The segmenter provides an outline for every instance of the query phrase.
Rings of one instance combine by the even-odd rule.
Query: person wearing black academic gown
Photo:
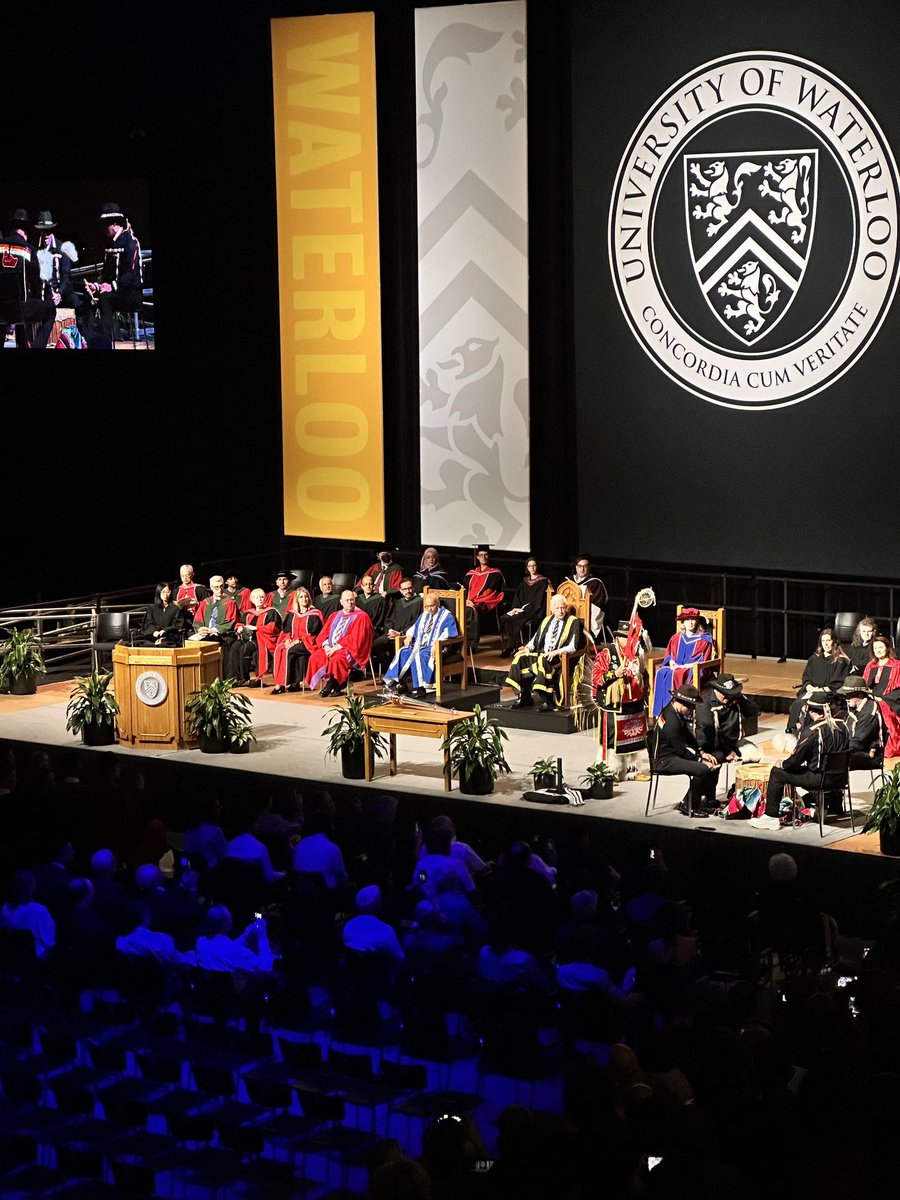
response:
[[[546,596],[550,581],[541,573],[536,558],[527,559],[525,575],[517,587],[509,610],[500,616],[501,644],[501,655],[510,655],[518,648],[521,632],[526,625],[534,625],[542,619],[546,611]]]
[[[824,628],[820,633],[816,648],[806,663],[797,699],[790,705],[787,732],[797,735],[807,723],[806,706],[809,697],[814,691],[825,690],[837,697],[844,681],[850,670],[850,660],[835,639],[832,628]]]
[[[660,716],[654,738],[653,771],[659,775],[688,775],[690,780],[691,812],[702,812],[704,805],[714,807],[719,765],[714,755],[700,748],[695,731],[695,710],[701,699],[700,693],[691,685],[684,685],[675,690]],[[679,811],[687,814],[687,805],[683,801]]]
[[[185,634],[190,632],[191,626],[189,615],[183,607],[175,602],[171,585],[166,581],[157,585],[153,603],[147,608],[140,636],[141,642],[146,645],[176,647],[184,645]]]

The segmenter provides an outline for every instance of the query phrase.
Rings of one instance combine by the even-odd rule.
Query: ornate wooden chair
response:
[[[712,609],[700,607],[699,611],[713,640],[713,649],[711,657],[705,661],[695,663],[687,668],[691,673],[691,682],[699,691],[703,680],[723,672],[725,661],[725,629],[726,621],[724,608]],[[649,710],[652,714],[654,705],[655,671],[663,662],[664,654],[648,657],[647,664],[649,687]],[[680,622],[683,605],[679,604],[676,611],[676,629]]]
[[[437,594],[441,604],[452,612],[455,618],[458,631],[457,636],[434,642],[436,700],[440,704],[443,694],[443,685],[446,679],[458,677],[460,690],[468,690],[468,676],[471,657],[466,635],[466,597],[464,589],[433,589],[426,586],[423,593],[423,603],[428,594]]]

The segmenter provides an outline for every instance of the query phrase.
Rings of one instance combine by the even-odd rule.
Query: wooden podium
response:
[[[140,749],[173,750],[196,747],[198,740],[188,734],[185,725],[185,704],[192,693],[208,682],[221,676],[222,651],[218,643],[197,641],[178,648],[115,646],[112,653],[115,695],[120,707],[118,718],[119,743]]]

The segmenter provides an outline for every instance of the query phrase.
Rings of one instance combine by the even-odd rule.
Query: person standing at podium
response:
[[[174,647],[182,646],[190,627],[189,618],[185,610],[174,599],[171,585],[165,581],[157,585],[153,603],[147,609],[140,636],[141,643],[147,645]]]

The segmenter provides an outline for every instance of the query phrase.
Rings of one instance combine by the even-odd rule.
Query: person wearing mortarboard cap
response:
[[[141,308],[143,301],[143,282],[140,245],[120,205],[115,201],[109,201],[101,207],[98,222],[106,234],[106,244],[101,278],[99,282],[90,282],[85,285],[88,292],[98,306],[99,324],[104,334],[114,343],[115,339],[115,321],[117,313],[135,313]]]
[[[691,667],[698,662],[703,662],[711,658],[714,649],[712,637],[706,629],[702,615],[696,607],[683,607],[678,617],[679,630],[670,639],[662,663],[655,672],[653,684],[653,716],[658,717],[667,704],[673,692],[687,682],[691,675]]]
[[[712,681],[710,691],[697,707],[696,714],[697,737],[701,748],[714,755],[718,762],[734,762],[757,763],[761,761],[761,753],[758,747],[744,735],[746,717],[756,715],[759,710],[758,705],[743,694],[743,684],[731,674],[723,673]]]
[[[465,579],[467,608],[479,618],[475,630],[468,634],[469,647],[473,652],[477,650],[480,637],[481,623],[484,615],[497,609],[504,599],[506,587],[505,580],[501,572],[490,565],[490,546],[483,543],[475,547],[475,566],[467,572]]]
[[[5,291],[0,299],[0,350],[4,345],[9,325],[16,324],[16,344],[19,349],[46,349],[56,315],[56,308],[51,299],[43,299],[43,287],[37,250],[30,240],[32,226],[26,209],[16,208],[10,219],[0,262],[0,276],[14,280],[9,286],[10,296]]]
[[[698,690],[690,684],[683,684],[673,690],[670,700],[662,711],[654,736],[653,770],[660,775],[688,775],[690,779],[689,795],[678,809],[686,815],[705,815],[704,811],[714,806],[719,764],[713,755],[701,749],[696,736],[694,725],[696,708],[702,699]]]
[[[781,828],[779,816],[781,802],[785,787],[789,784],[812,791],[824,788],[831,794],[825,798],[830,810],[839,815],[843,808],[842,779],[838,776],[830,778],[824,771],[827,754],[849,750],[850,738],[847,722],[835,718],[832,712],[834,693],[818,688],[809,697],[806,703],[813,721],[800,732],[794,751],[772,770],[768,782],[765,815],[756,819],[755,828],[775,830]]]

